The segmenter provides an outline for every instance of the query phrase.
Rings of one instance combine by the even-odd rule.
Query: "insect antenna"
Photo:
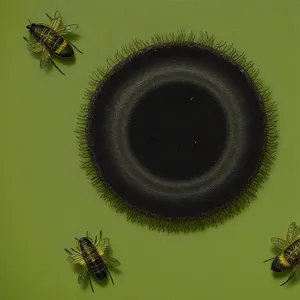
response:
[[[30,26],[32,24],[30,20],[31,19],[28,19]]]
[[[57,66],[51,58],[48,59],[51,61],[51,62],[59,72],[63,75],[65,75]]]
[[[87,230],[86,235],[87,239],[91,241],[92,242],[93,242],[92,238],[89,237],[88,232]]]
[[[281,286],[285,285],[295,274],[297,272],[293,272],[285,282],[280,285]]]
[[[262,262],[264,263],[269,261],[275,259],[275,257],[271,258],[270,258]]]
[[[113,285],[114,285],[114,281],[107,266],[105,265],[104,265],[107,272],[110,277],[111,280]]]
[[[89,273],[88,272],[88,276],[91,288],[93,293],[94,293],[94,291],[93,287]]]

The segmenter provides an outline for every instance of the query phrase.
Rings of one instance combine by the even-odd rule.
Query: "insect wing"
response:
[[[70,255],[67,259],[70,263],[75,264],[80,264],[82,266],[86,265],[85,264],[85,262],[81,254],[78,254],[77,253]]]
[[[44,47],[42,51],[40,63],[40,68],[42,69],[46,67],[49,61],[50,55],[49,51]]]
[[[70,24],[72,25],[67,25],[64,27],[62,27],[56,30],[56,31],[58,34],[63,35],[73,32],[77,30],[78,26],[77,24]]]
[[[116,267],[120,265],[121,263],[116,259],[108,255],[104,255],[106,254],[102,255],[103,260],[106,265],[112,267]]]
[[[272,237],[270,240],[272,244],[276,247],[280,249],[282,249],[286,248],[287,244],[288,245],[286,241],[282,239],[276,237]]]
[[[62,19],[60,14],[59,11],[56,11],[54,15],[54,18],[51,17],[47,14],[46,14],[50,21],[50,26],[53,30],[57,30],[61,22],[61,18]]]
[[[103,256],[110,243],[110,242],[109,238],[105,238],[101,240],[100,240],[97,245],[96,248],[97,246],[97,250],[100,255]]]
[[[288,230],[286,239],[287,243],[291,243],[294,239],[296,236],[296,232],[297,226],[295,222],[292,222],[289,227]]]
[[[43,45],[37,42],[33,41],[29,41],[27,38],[23,37],[24,39],[27,43],[28,50],[32,52],[37,53],[41,52],[43,49]]]
[[[86,266],[84,266],[78,276],[78,282],[79,284],[83,284],[88,273],[88,270]]]

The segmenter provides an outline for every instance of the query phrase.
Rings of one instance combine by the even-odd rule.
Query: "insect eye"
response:
[[[27,25],[26,28],[27,29],[29,30],[30,29],[30,25]]]

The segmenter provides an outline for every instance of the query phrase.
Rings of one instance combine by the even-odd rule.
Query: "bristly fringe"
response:
[[[137,40],[133,40],[132,44],[126,47],[121,47],[121,51],[117,51],[114,58],[107,58],[108,67],[99,69],[95,72],[91,78],[90,84],[91,88],[85,91],[85,99],[86,103],[81,106],[81,111],[78,117],[76,134],[78,139],[81,162],[81,167],[85,170],[86,174],[103,198],[115,209],[119,212],[124,213],[130,221],[145,225],[154,230],[172,232],[189,232],[204,229],[211,226],[216,226],[225,222],[241,212],[244,208],[248,206],[253,199],[257,197],[257,193],[269,176],[272,166],[275,160],[278,147],[278,138],[279,134],[278,125],[278,117],[277,106],[271,99],[271,94],[268,87],[259,77],[259,70],[254,68],[254,63],[246,59],[245,54],[238,51],[231,45],[229,45],[224,42],[216,42],[215,37],[210,35],[206,32],[200,33],[200,37],[196,37],[192,31],[187,35],[183,30],[178,33],[170,33],[165,35],[157,34],[149,41]],[[261,109],[266,116],[267,120],[265,128],[265,150],[255,175],[250,179],[248,183],[240,193],[238,197],[234,199],[228,204],[200,219],[173,220],[165,219],[160,219],[155,216],[138,211],[136,208],[128,206],[119,199],[110,188],[105,185],[97,174],[97,166],[94,162],[90,149],[90,145],[89,126],[96,93],[103,83],[113,74],[122,68],[123,64],[134,57],[139,51],[162,45],[173,45],[176,44],[190,45],[195,47],[207,49],[230,62],[236,66],[247,76],[248,80],[261,97]]]

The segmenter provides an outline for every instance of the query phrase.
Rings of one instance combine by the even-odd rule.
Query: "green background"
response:
[[[1,145],[0,294],[1,299],[130,299],[280,299],[299,296],[300,281],[295,280],[283,287],[278,286],[288,277],[273,277],[269,265],[261,262],[274,255],[269,240],[272,235],[284,237],[289,223],[300,219],[299,183],[300,163],[300,129],[299,108],[300,2],[296,0],[275,0],[139,1],[126,0],[122,1],[43,0],[17,1],[9,0],[1,3],[0,17],[1,43],[0,51],[1,89]],[[204,30],[244,51],[260,70],[263,78],[270,86],[280,113],[280,145],[276,163],[269,179],[258,195],[258,199],[240,215],[221,226],[201,232],[176,235],[156,232],[129,222],[102,201],[79,166],[77,146],[75,137],[76,117],[83,100],[84,89],[88,86],[89,76],[97,67],[106,66],[106,58],[135,38],[149,39],[154,33],[166,33],[183,29],[197,32]],[[76,53],[76,64],[68,65],[55,60],[67,76],[62,76],[53,67],[48,71],[40,71],[38,60],[29,53],[22,36],[29,37],[25,27],[29,21],[48,22],[44,12],[52,14],[59,9],[65,24],[77,23],[79,38],[74,42],[85,54]],[[114,273],[115,287],[110,282],[104,287],[94,282],[95,294],[77,284],[77,274],[66,260],[65,248],[75,247],[74,236],[81,237],[87,229],[94,236],[100,229],[111,238],[113,253],[121,262],[120,273]]]

